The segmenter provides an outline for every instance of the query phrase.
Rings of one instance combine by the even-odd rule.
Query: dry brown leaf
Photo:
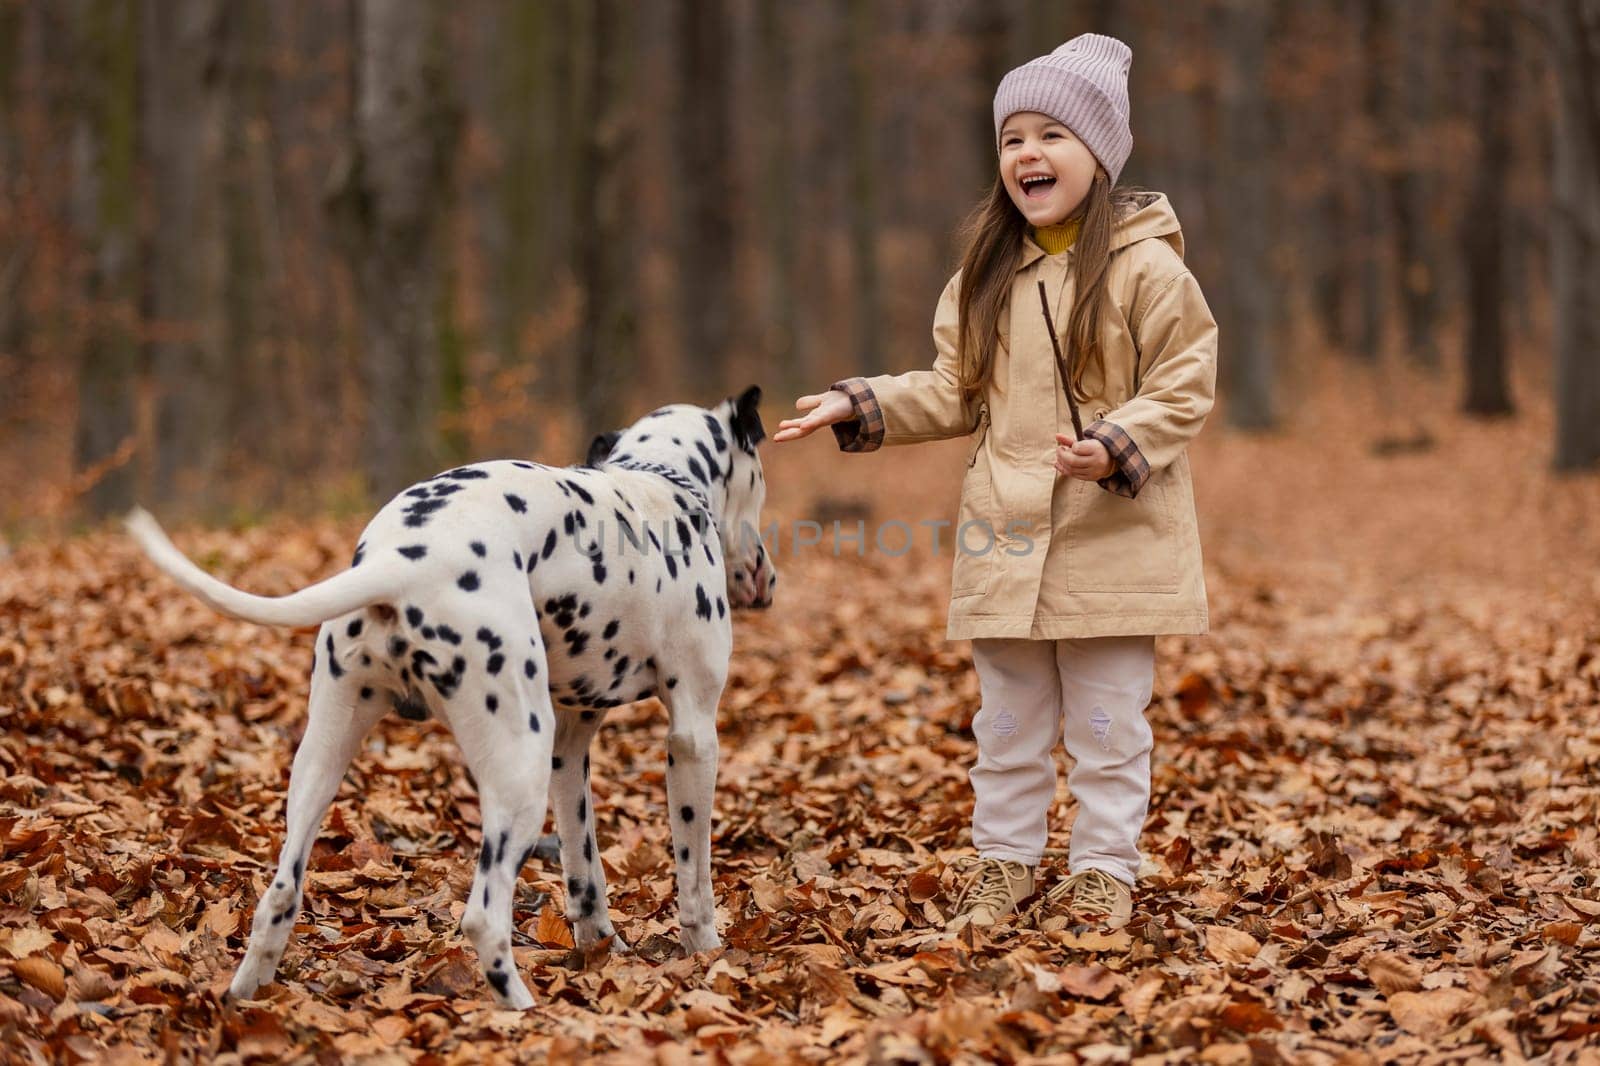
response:
[[[1482,997],[1466,989],[1450,987],[1418,992],[1398,992],[1388,998],[1387,1003],[1390,1014],[1398,1025],[1414,1035],[1425,1037],[1439,1036],[1451,1030],[1471,1011],[1482,1006]]]
[[[1411,960],[1392,952],[1377,952],[1367,958],[1364,964],[1369,979],[1386,996],[1391,996],[1397,992],[1418,990],[1422,985],[1423,973],[1421,967]]]
[[[58,1001],[64,998],[66,993],[65,975],[61,966],[47,956],[32,955],[24,958],[14,960],[11,965],[12,972],[19,980]]]
[[[1260,949],[1259,943],[1249,934],[1239,929],[1226,926],[1211,925],[1205,927],[1206,945],[1206,953],[1221,962],[1229,964],[1242,964],[1254,958]]]

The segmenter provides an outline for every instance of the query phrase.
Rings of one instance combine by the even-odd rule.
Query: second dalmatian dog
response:
[[[350,569],[291,595],[273,599],[243,592],[202,571],[176,548],[147,513],[135,511],[128,526],[151,559],[178,583],[220,612],[268,625],[322,625],[316,639],[306,731],[293,763],[278,870],[257,905],[246,954],[229,989],[244,998],[273,978],[299,911],[308,855],[324,814],[365,735],[390,708],[415,717],[430,712],[449,726],[479,787],[484,839],[462,926],[500,1003],[526,1009],[534,1000],[514,967],[511,949],[513,886],[543,829],[547,800],[554,806],[569,917],[580,946],[614,936],[594,831],[587,748],[608,709],[656,694],[669,711],[667,788],[683,946],[689,953],[718,947],[710,866],[710,827],[718,754],[716,715],[732,648],[730,608],[769,606],[778,576],[758,533],[765,488],[757,446],[764,438],[755,386],[711,409],[676,404],[655,411],[624,431],[596,438],[587,468],[557,468],[521,461],[486,462],[453,469],[406,490],[385,506],[365,529]]]

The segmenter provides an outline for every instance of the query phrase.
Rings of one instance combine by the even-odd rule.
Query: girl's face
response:
[[[1019,112],[1006,118],[999,137],[999,162],[1001,179],[1014,204],[1032,226],[1037,228],[1061,223],[1075,214],[1089,193],[1098,165],[1093,155],[1065,125],[1040,112]]]

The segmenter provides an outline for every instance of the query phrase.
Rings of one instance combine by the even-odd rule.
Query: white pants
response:
[[[1054,798],[1057,774],[1052,752],[1060,736],[1074,764],[1066,780],[1079,808],[1071,833],[1068,867],[1071,874],[1095,867],[1132,886],[1142,859],[1137,845],[1148,809],[1153,735],[1144,713],[1151,699],[1154,667],[1154,638],[1140,636],[1052,640],[976,639],[971,643],[983,702],[973,724],[980,755],[969,776],[974,790],[973,843],[981,856],[1038,865],[1046,842],[1048,812]]]

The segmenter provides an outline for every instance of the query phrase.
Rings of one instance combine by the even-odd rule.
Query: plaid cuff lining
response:
[[[1128,498],[1135,498],[1150,476],[1149,464],[1132,438],[1117,424],[1097,419],[1084,428],[1084,436],[1099,441],[1107,449],[1115,468],[1112,474],[1097,483],[1107,490]]]
[[[851,399],[855,415],[855,419],[833,424],[832,429],[842,452],[870,452],[882,447],[885,431],[884,415],[871,388],[864,377],[854,377],[833,383],[829,388],[843,392]]]

